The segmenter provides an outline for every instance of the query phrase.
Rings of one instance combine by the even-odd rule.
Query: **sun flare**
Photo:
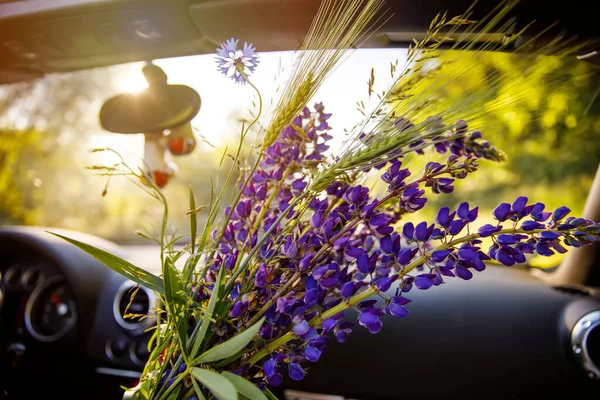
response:
[[[116,83],[116,87],[120,92],[131,93],[136,93],[141,91],[147,88],[148,84],[143,75],[141,68],[136,68],[130,70],[123,74],[118,78]]]

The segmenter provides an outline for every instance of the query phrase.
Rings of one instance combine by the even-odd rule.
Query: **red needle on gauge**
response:
[[[56,306],[57,308],[63,304],[59,296],[54,292],[51,295],[51,299]]]
[[[54,303],[56,307],[56,311],[57,315],[62,316],[66,315],[68,311],[68,307],[64,304],[60,298],[56,293],[57,292],[53,292],[51,295],[51,299],[53,303]]]

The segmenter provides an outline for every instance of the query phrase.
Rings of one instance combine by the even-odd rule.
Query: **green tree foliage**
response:
[[[107,179],[85,168],[93,165],[110,163],[115,160],[90,152],[100,137],[104,146],[112,146],[127,155],[143,152],[142,135],[129,136],[113,134],[103,131],[98,122],[98,113],[103,101],[119,92],[116,82],[123,76],[140,69],[142,64],[135,64],[81,71],[72,73],[48,75],[38,81],[8,86],[0,88],[0,225],[13,224],[39,225],[72,229],[99,235],[120,242],[140,241],[148,243],[134,234],[137,229],[144,228],[153,234],[155,227],[153,221],[159,221],[162,213],[160,206],[122,177],[111,179],[107,194],[102,196]],[[214,185],[219,185],[219,175],[227,171],[231,160],[225,155],[223,168],[219,168],[223,149],[214,149],[200,142],[194,153],[175,159],[179,169],[175,179],[165,188],[165,194],[172,205],[172,229],[179,232],[186,231],[187,214],[187,201],[179,201],[187,198],[190,185],[196,194],[199,206],[210,201],[211,178],[215,178]],[[141,159],[132,155],[131,162],[141,165]],[[232,131],[231,138],[237,136]]]
[[[517,196],[525,194],[551,208],[567,203],[576,215],[581,215],[589,189],[600,160],[600,101],[596,101],[600,85],[600,78],[588,64],[573,57],[538,56],[527,72],[514,68],[516,58],[524,56],[519,54],[484,52],[447,52],[423,65],[424,71],[436,71],[417,83],[416,92],[438,82],[443,82],[431,96],[441,102],[464,102],[477,98],[482,107],[476,120],[468,122],[470,127],[481,130],[485,138],[507,153],[507,161],[503,163],[482,162],[480,170],[467,181],[458,183],[456,191],[452,195],[437,197],[438,205],[454,206],[461,201],[469,201],[480,205],[480,216],[490,216],[492,208],[501,202],[512,202]],[[469,65],[468,73],[456,74],[456,71],[466,71]]]

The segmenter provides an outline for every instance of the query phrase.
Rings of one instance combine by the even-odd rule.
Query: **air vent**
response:
[[[579,362],[588,376],[593,379],[600,379],[600,310],[588,313],[578,320],[573,329],[571,335],[571,339],[572,351],[576,358]]]
[[[126,281],[119,288],[113,304],[113,311],[116,322],[122,327],[128,330],[141,331],[152,324],[154,321],[153,315],[156,304],[156,298],[154,293],[142,287],[137,286],[133,281]]]

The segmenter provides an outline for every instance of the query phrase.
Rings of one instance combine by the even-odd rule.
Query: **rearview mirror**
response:
[[[144,164],[146,172],[159,187],[163,187],[174,174],[174,169],[169,164],[167,152],[177,156],[189,154],[195,149],[196,141],[190,122],[200,110],[201,102],[199,94],[193,88],[183,85],[168,85],[165,72],[154,64],[148,64],[142,70],[149,85],[148,88],[138,93],[121,94],[108,99],[101,108],[99,117],[101,126],[109,132],[124,134],[145,134]]]

